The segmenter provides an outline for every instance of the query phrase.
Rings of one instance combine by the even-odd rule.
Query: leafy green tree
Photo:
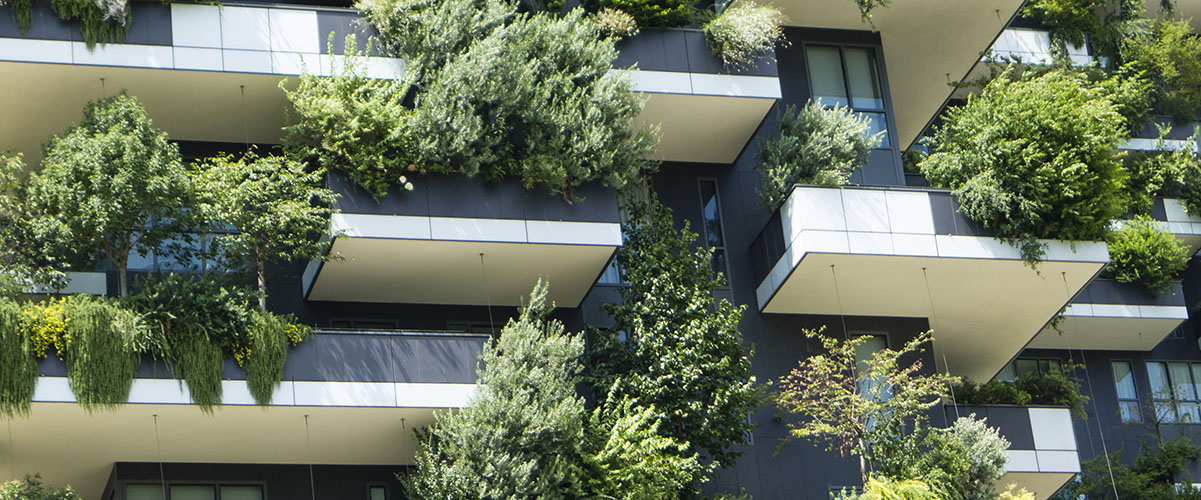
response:
[[[45,143],[41,170],[30,175],[29,201],[33,214],[60,245],[57,252],[72,264],[89,265],[101,256],[106,257],[118,271],[120,296],[128,295],[127,263],[131,252],[146,254],[161,251],[164,243],[186,239],[184,231],[193,225],[187,209],[192,194],[188,173],[181,161],[177,146],[168,142],[166,133],[156,129],[138,100],[123,93],[89,102],[84,110],[83,120]],[[183,246],[176,245],[171,250],[182,253]]]
[[[47,243],[38,229],[41,222],[32,213],[28,201],[25,165],[20,155],[10,156],[0,154],[0,246],[4,251],[0,258],[0,296],[14,296],[28,291],[32,284],[47,286],[52,289],[59,289],[64,285],[65,277],[47,251]]]
[[[916,355],[924,350],[923,345],[932,342],[932,332],[921,333],[910,340],[899,350],[882,349],[861,362],[856,354],[866,340],[866,336],[841,340],[823,334],[824,328],[804,331],[806,336],[819,341],[826,352],[808,357],[777,383],[776,406],[781,412],[802,417],[788,424],[790,438],[801,438],[825,443],[827,450],[837,452],[842,456],[858,458],[861,475],[865,483],[874,464],[889,469],[889,460],[898,459],[898,453],[888,454],[887,450],[907,445],[896,441],[907,439],[907,429],[915,429],[924,418],[925,413],[947,395],[948,387],[958,378],[942,373],[922,374],[923,363]]]
[[[653,406],[637,408],[628,398],[619,403],[604,405],[593,411],[589,436],[592,440],[587,458],[588,462],[595,470],[588,492],[599,497],[630,500],[675,500],[690,488],[703,469],[695,452],[689,452],[687,444],[660,434],[662,418],[658,409]]]
[[[970,97],[966,105],[950,110],[933,137],[937,150],[919,165],[932,185],[951,189],[966,216],[984,225],[1021,249],[1023,258],[1033,266],[1046,250],[1039,238],[1066,240],[1102,240],[1108,232],[1110,221],[1124,212],[1125,203],[1120,195],[1124,173],[1115,153],[1124,136],[1125,122],[1114,102],[1101,90],[1088,84],[1082,75],[1064,71],[1053,72],[1019,79],[999,78],[987,85],[981,94]]]
[[[1123,51],[1124,58],[1149,73],[1156,84],[1155,88],[1161,110],[1180,119],[1189,120],[1196,118],[1198,110],[1201,106],[1201,39],[1196,36],[1187,20],[1176,21],[1164,19],[1155,26],[1151,36],[1128,38]]]
[[[1056,500],[1075,500],[1083,497],[1092,500],[1109,500],[1113,499],[1134,500],[1197,499],[1197,492],[1191,488],[1177,489],[1178,476],[1191,462],[1201,458],[1201,448],[1184,438],[1173,441],[1160,441],[1152,445],[1143,442],[1139,455],[1132,466],[1121,460],[1121,450],[1115,451],[1108,456],[1098,456],[1081,462],[1080,480],[1070,482],[1052,498]]]
[[[369,78],[363,75],[364,61],[354,51],[353,37],[347,37],[348,53],[341,68],[334,68],[330,77],[302,74],[295,90],[281,85],[296,114],[296,119],[284,127],[285,154],[298,161],[311,162],[327,170],[339,170],[378,199],[385,195],[390,187],[406,183],[400,179],[417,172],[415,144],[408,124],[413,112],[405,104],[405,96],[411,85],[411,80],[390,80]]]
[[[923,427],[903,439],[887,440],[877,444],[877,456],[882,457],[871,476],[902,480],[916,478],[928,485],[946,500],[997,500],[996,483],[1005,473],[1009,443],[982,419],[976,419],[974,414],[956,419],[949,428],[942,429]]]
[[[628,75],[611,71],[617,53],[611,39],[601,39],[594,24],[577,10],[560,17],[542,13],[517,15],[512,21],[480,39],[435,71],[417,94],[412,129],[421,163],[433,165],[453,165],[459,173],[470,176],[482,173],[486,179],[520,178],[528,189],[540,184],[570,200],[571,187],[595,181],[621,188],[653,165],[646,160],[656,145],[653,130],[634,128],[633,118],[642,110],[642,99],[633,93]]]
[[[550,309],[545,301],[546,286],[539,283],[517,319],[509,321],[498,337],[487,344],[480,358],[479,391],[465,408],[455,412],[439,413],[432,425],[420,433],[414,468],[403,483],[411,499],[559,499],[580,497],[587,476],[582,451],[582,440],[587,419],[584,401],[576,392],[583,342],[581,338],[564,335],[561,323],[542,319]]]
[[[1107,240],[1111,260],[1104,270],[1105,275],[1123,283],[1136,283],[1153,294],[1163,293],[1171,282],[1176,279],[1186,266],[1189,256],[1189,247],[1178,239],[1159,223],[1146,216],[1139,216],[1131,220],[1124,221],[1121,228],[1111,232]]]
[[[199,210],[213,227],[232,230],[215,237],[216,253],[234,265],[249,269],[255,275],[259,294],[259,311],[266,312],[268,266],[326,257],[330,245],[318,236],[328,230],[332,204],[336,199],[336,194],[323,186],[322,171],[307,171],[304,164],[275,155],[260,157],[252,152],[237,159],[230,155],[207,159],[199,168],[197,184],[201,187]]]
[[[605,406],[625,400],[640,408],[655,407],[663,419],[659,433],[689,445],[687,454],[699,452],[722,466],[729,466],[738,455],[730,447],[742,443],[752,428],[746,416],[757,407],[756,388],[738,326],[744,308],[714,298],[713,293],[725,280],[710,269],[711,250],[696,248],[696,235],[687,228],[675,229],[670,209],[654,200],[648,204],[631,206],[631,220],[622,226],[626,244],[616,257],[629,284],[621,289],[622,303],[605,306],[616,322],[613,329],[595,332],[594,347],[591,352],[589,378]],[[628,340],[619,340],[622,332]]]
[[[756,153],[757,163],[754,168],[763,178],[759,193],[761,206],[769,211],[777,209],[791,193],[793,186],[799,183],[825,185],[845,185],[851,174],[864,165],[871,150],[880,142],[883,132],[868,136],[870,120],[845,107],[827,108],[818,103],[811,101],[799,110],[790,105],[779,116],[779,137],[766,139]]]
[[[607,8],[625,12],[634,18],[639,27],[654,27],[663,28],[678,27],[686,25],[692,21],[696,15],[695,1],[691,0],[593,0],[587,3],[590,10],[597,11]]]
[[[24,480],[13,480],[0,484],[0,500],[81,500],[79,496],[68,486],[61,489],[49,489],[44,486],[39,475],[26,475]]]

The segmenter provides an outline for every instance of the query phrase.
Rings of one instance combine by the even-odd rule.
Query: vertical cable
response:
[[[490,301],[490,291],[488,281],[486,275],[486,268],[484,260],[485,255],[482,251],[479,255],[481,264],[481,271],[485,294],[486,301],[489,320],[490,334],[494,337],[496,336],[495,325],[492,308]]]
[[[1096,395],[1092,383],[1083,349],[1081,349],[1081,360],[1090,395],[1090,401],[1097,419],[1099,437],[1108,472],[1115,497],[1115,500],[1120,500],[1110,458],[1108,452],[1105,438],[1103,425],[1100,421],[1101,417],[1096,405]],[[1065,295],[1068,295],[1070,291],[1066,277],[1066,272],[1060,272],[1065,285]],[[1070,336],[1065,336],[1070,358],[1072,349]],[[1075,334],[1079,335],[1079,327],[1078,322],[1073,321],[1073,329]]]
[[[845,317],[841,300],[841,296],[835,269],[835,265],[831,263],[830,268],[832,276],[838,311],[845,339],[849,341],[851,338],[846,324]]]
[[[308,456],[308,465],[310,480],[310,485],[312,500],[316,500],[315,487],[315,482],[313,468],[313,462],[311,444],[311,440],[309,424],[309,414],[304,415],[306,438],[306,445]]]
[[[13,479],[16,479],[15,466],[15,447],[12,436],[11,423],[11,419],[7,419],[9,451],[10,457],[10,461],[11,475]]]
[[[167,488],[165,482],[164,464],[163,463],[161,451],[161,443],[158,423],[157,414],[152,414],[155,432],[156,450],[160,474],[160,483],[162,490],[163,499],[167,499]]]
[[[931,318],[933,325],[933,330],[940,333],[940,326],[938,319],[934,301],[932,297],[932,291],[929,283],[927,267],[921,267],[931,311]],[[952,399],[952,405],[957,419],[961,418],[953,385],[948,379],[947,385]],[[943,349],[941,355],[943,359],[945,370],[949,375],[949,364],[945,354],[945,349]],[[932,338],[932,343],[931,348],[936,349]]]

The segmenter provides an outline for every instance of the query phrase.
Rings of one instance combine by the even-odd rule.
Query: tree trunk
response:
[[[127,265],[118,265],[117,268],[119,275],[119,296],[123,298],[128,297],[128,292]]]
[[[267,289],[265,271],[265,267],[262,261],[257,262],[257,282],[259,293],[259,307],[261,312],[266,312],[267,310],[266,304],[267,294]]]

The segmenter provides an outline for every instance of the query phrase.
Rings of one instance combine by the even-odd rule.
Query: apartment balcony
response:
[[[540,277],[550,282],[550,299],[561,307],[577,307],[622,242],[615,189],[594,186],[577,187],[573,195],[584,198],[571,204],[540,189],[526,191],[516,179],[492,183],[459,175],[424,176],[413,179],[414,191],[393,190],[378,202],[339,172],[329,174],[329,186],[341,196],[332,220],[333,250],[342,260],[310,263],[303,276],[304,294],[308,300],[366,302],[518,306]]]
[[[961,416],[973,414],[978,418],[987,418],[987,423],[998,430],[999,434],[1010,442],[1005,476],[998,481],[998,490],[1004,490],[1011,483],[1035,493],[1036,500],[1043,500],[1051,496],[1081,471],[1074,429],[1070,410],[1062,407],[1047,407],[996,405],[983,406],[945,405],[945,412],[948,423]]]
[[[856,3],[843,0],[771,0],[771,4],[781,7],[793,25],[842,30],[878,31],[887,66],[886,70],[897,128],[896,144],[906,147],[913,142],[937,113],[953,90],[947,83],[964,79],[980,59],[980,54],[990,47],[1022,4],[1023,0],[987,0],[960,2],[950,2],[943,0],[915,0],[873,9],[871,25],[863,21]]]
[[[993,44],[989,53],[982,59],[986,61],[1007,62],[1011,60],[1017,60],[1027,64],[1051,64],[1055,62],[1052,53],[1052,43],[1050,31],[1045,29],[1015,28],[1010,28],[1003,31]],[[1093,63],[1098,60],[1090,54],[1087,46],[1068,46],[1066,55],[1074,66],[1085,66]]]
[[[308,7],[253,7],[131,2],[130,31],[124,42],[98,45],[90,50],[81,39],[76,24],[60,22],[47,1],[33,1],[33,27],[22,36],[6,7],[0,7],[0,73],[6,76],[0,84],[0,105],[8,115],[23,118],[0,122],[1,149],[12,149],[35,159],[40,157],[40,143],[78,120],[86,101],[125,90],[141,99],[156,126],[168,132],[172,139],[219,142],[279,143],[288,102],[278,86],[283,78],[304,72],[327,73],[338,55],[329,53],[329,35],[336,37],[339,54],[344,36],[354,31],[357,13],[351,10]],[[365,67],[371,76],[392,77],[402,68],[398,59],[371,57]]]
[[[755,240],[750,250],[759,308],[766,313],[883,316],[928,318],[935,333],[935,353],[941,369],[976,380],[989,380],[1039,332],[1109,261],[1105,243],[1046,241],[1047,251],[1036,272],[1020,259],[1019,249],[1001,241],[959,213],[949,192],[931,190],[798,186]]]
[[[77,405],[68,384],[65,365],[53,356],[43,361],[30,417],[11,420],[11,438],[0,436],[0,448],[13,457],[16,475],[39,472],[49,485],[69,483],[85,498],[99,498],[116,462],[218,462],[222,463],[391,465],[411,463],[415,447],[411,431],[431,423],[436,410],[464,406],[475,391],[477,358],[488,336],[438,333],[342,331],[322,331],[289,352],[281,386],[277,388],[271,406],[257,407],[247,390],[244,371],[227,360],[223,382],[224,406],[207,416],[192,404],[186,385],[173,378],[162,363],[144,359],[127,405],[113,411],[100,411],[90,414]]]
[[[692,29],[645,29],[635,36],[618,43],[619,55],[614,67],[621,68],[636,67],[639,71],[629,72],[635,88],[645,96],[647,102],[639,121],[644,124],[655,124],[661,127],[662,135],[657,155],[662,160],[688,162],[733,163],[781,94],[774,53],[764,56],[755,67],[742,71],[731,72],[724,69],[721,60],[706,47],[703,31]]]
[[[1149,213],[1150,218],[1157,221],[1158,225],[1171,233],[1179,240],[1189,246],[1190,255],[1197,253],[1201,248],[1201,217],[1188,214],[1181,199],[1159,198],[1154,203]]]
[[[1060,324],[1056,326],[1048,325],[1029,344],[1028,348],[1149,351],[1188,318],[1188,312],[1180,282],[1173,283],[1164,294],[1152,295],[1136,285],[1119,283],[1109,279],[1099,279],[1092,282],[1081,291],[1064,310]]]

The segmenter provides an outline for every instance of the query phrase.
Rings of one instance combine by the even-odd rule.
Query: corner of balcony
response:
[[[1061,323],[1056,327],[1048,325],[1029,343],[1028,348],[1148,351],[1155,347],[1188,317],[1188,310],[1180,282],[1173,283],[1166,292],[1155,296],[1137,285],[1120,283],[1107,279],[1098,279],[1088,284],[1063,311]]]
[[[960,416],[975,414],[976,418],[986,418],[988,425],[997,429],[999,434],[1010,442],[1005,476],[998,482],[998,490],[1003,490],[1013,483],[1032,492],[1037,500],[1046,500],[1081,471],[1074,428],[1070,410],[1064,407],[997,405],[976,406],[960,405],[946,405],[944,409],[947,420],[952,421]]]

